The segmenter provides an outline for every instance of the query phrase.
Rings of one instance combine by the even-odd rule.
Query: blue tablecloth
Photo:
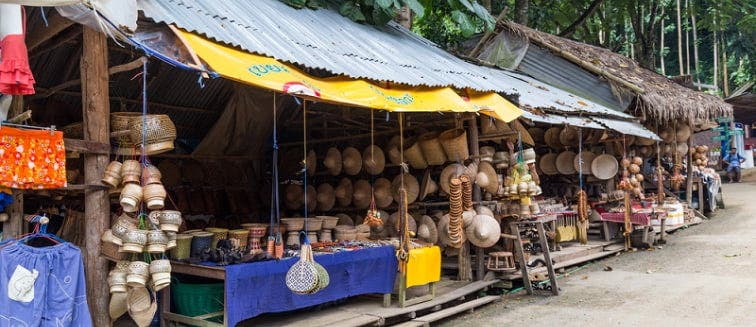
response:
[[[226,266],[225,301],[229,326],[235,326],[238,322],[269,312],[283,312],[312,306],[361,294],[380,293],[391,293],[397,271],[397,261],[394,248],[390,246],[362,249],[353,251],[315,256],[315,260],[326,268],[330,276],[330,285],[314,295],[300,295],[290,292],[285,283],[285,276],[290,267],[300,259],[292,258],[282,260],[233,265]]]

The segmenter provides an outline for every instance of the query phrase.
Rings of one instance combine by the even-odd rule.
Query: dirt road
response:
[[[668,244],[661,249],[626,253],[594,263],[559,281],[563,294],[559,297],[521,295],[506,298],[502,301],[444,322],[438,326],[712,326],[756,326],[756,258],[753,253],[756,246],[756,182],[752,181],[736,184],[723,185],[726,210],[720,210],[716,216],[700,225],[676,232],[668,238]],[[612,267],[611,271],[605,271],[605,267]]]

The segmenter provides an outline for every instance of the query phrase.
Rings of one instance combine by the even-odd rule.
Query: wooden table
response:
[[[221,327],[227,325],[226,319],[225,304],[223,311],[216,312],[194,317],[177,314],[170,311],[171,303],[171,291],[170,285],[161,291],[161,299],[159,309],[161,317],[161,327],[168,327],[173,322],[188,324],[201,327]],[[222,267],[214,267],[184,263],[176,261],[171,261],[172,273],[176,273],[225,281],[226,273]],[[205,320],[216,317],[223,315],[224,319],[222,324]],[[225,297],[225,287],[224,289],[224,299]]]

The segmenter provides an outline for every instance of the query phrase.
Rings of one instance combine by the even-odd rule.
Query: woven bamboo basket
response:
[[[248,243],[248,237],[250,233],[250,230],[246,229],[237,229],[235,230],[230,230],[228,233],[228,238],[230,239],[234,239],[238,240],[239,244],[239,248],[246,248]]]
[[[438,137],[444,149],[447,158],[451,161],[459,162],[466,160],[469,156],[469,152],[467,138],[465,130],[460,128],[452,129],[442,132]]]
[[[111,132],[121,132],[130,131],[133,124],[134,120],[140,118],[141,113],[135,112],[115,112],[110,115]],[[136,143],[132,142],[129,135],[123,135],[116,139],[117,143],[122,147],[133,147]]]
[[[405,160],[409,163],[412,168],[417,169],[425,169],[428,165],[427,161],[419,144],[415,139],[411,138],[406,140],[405,139],[404,150],[404,156]]]
[[[422,152],[426,160],[429,165],[441,165],[446,162],[447,158],[442,145],[438,138],[439,133],[435,132],[431,132],[420,135],[418,139],[419,144],[422,150]]]
[[[130,130],[129,138],[133,144],[141,144],[144,138],[145,148],[146,152],[152,155],[170,151],[174,149],[174,142],[177,136],[176,126],[167,115],[148,115],[145,117],[139,117],[133,120],[133,124]]]
[[[176,237],[177,246],[171,250],[170,254],[172,259],[177,260],[186,260],[190,258],[191,252],[191,244],[193,236],[190,234],[178,234]]]
[[[84,138],[83,131],[83,124],[82,122],[78,122],[76,123],[70,124],[65,126],[60,129],[63,133],[65,137],[65,138],[76,139],[82,139]]]

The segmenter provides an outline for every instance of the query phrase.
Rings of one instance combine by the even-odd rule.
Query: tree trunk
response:
[[[718,64],[719,66],[718,59],[719,55],[718,54],[718,35],[715,27],[714,31],[713,32],[713,58],[714,62],[713,67],[713,84],[715,88],[715,90],[718,90]],[[714,18],[714,26],[716,26],[716,18]]]
[[[697,29],[696,22],[696,18],[694,10],[692,4],[689,9],[691,21],[692,33],[693,40],[694,62],[694,69],[695,69],[694,73],[696,82],[700,84],[700,68],[699,64],[698,45]],[[698,89],[700,90],[700,86]]]
[[[685,38],[686,66],[686,74],[689,75],[691,74],[690,55],[690,34],[688,30],[688,26],[687,25],[689,21],[687,17],[686,20]],[[685,7],[686,13],[690,14],[689,9],[689,0],[685,0]]]
[[[677,34],[678,55],[679,69],[679,75],[684,75],[684,64],[683,60],[682,41],[682,34],[681,11],[681,4],[680,0],[676,0],[676,12]]]
[[[529,4],[530,0],[515,0],[515,22],[524,25],[528,26],[528,22]]]
[[[728,64],[726,46],[726,41],[724,36],[723,34],[721,38],[722,40],[722,46],[721,50],[722,54],[722,65],[723,83],[723,87],[724,95],[725,97],[729,96],[729,85],[728,68],[727,66]]]
[[[603,0],[593,0],[589,5],[587,9],[585,10],[581,16],[566,28],[557,35],[564,37],[568,37],[572,35],[577,29],[579,27],[584,24],[587,19],[594,14],[599,7],[603,2]]]
[[[665,61],[664,52],[665,44],[665,30],[664,9],[662,8],[661,18],[660,39],[660,48],[659,52],[660,60],[660,66],[661,74],[666,76]]]

